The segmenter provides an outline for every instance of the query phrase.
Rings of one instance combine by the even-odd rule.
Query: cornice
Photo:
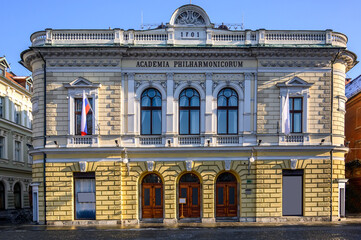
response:
[[[151,59],[164,60],[207,59],[212,59],[216,60],[225,59],[229,60],[233,59],[242,60],[259,60],[262,67],[329,67],[332,59],[336,58],[339,49],[335,48],[308,48],[260,47],[239,47],[237,48],[203,47],[130,47],[132,48],[118,46],[98,47],[92,47],[39,47],[27,52],[23,56],[25,65],[30,67],[35,60],[42,60],[39,51],[47,61],[49,67],[115,67],[120,66],[121,61],[125,59],[130,60]],[[347,63],[348,69],[352,68],[355,64],[356,55],[344,49],[339,58]]]

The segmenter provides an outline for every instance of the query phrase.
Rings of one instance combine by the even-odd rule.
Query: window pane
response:
[[[180,98],[180,105],[181,107],[188,106],[189,106],[189,101],[187,97],[184,96]]]
[[[144,191],[144,204],[145,206],[149,206],[150,204],[150,190],[149,188],[145,188]]]
[[[151,99],[152,98],[156,95],[156,93],[155,89],[149,89],[148,91],[148,95]]]
[[[186,110],[181,110],[180,113],[180,134],[188,134],[189,132],[189,112]]]
[[[228,88],[229,89],[225,89],[223,93],[225,97],[229,98],[231,96],[232,92],[232,90]]]
[[[294,114],[292,113],[290,113],[290,122],[291,130],[290,128],[291,132],[294,132],[293,118]]]
[[[294,113],[294,132],[301,132],[302,124],[301,113]]]
[[[161,188],[155,188],[155,204],[156,206],[160,206],[161,204]]]
[[[142,96],[142,106],[145,106],[143,107],[147,106],[151,106],[151,102],[149,97],[148,96],[144,96],[143,98]]]
[[[224,204],[224,198],[223,200],[224,194],[224,189],[223,187],[219,187],[218,190],[218,203],[216,204]]]
[[[193,97],[194,93],[194,90],[192,89],[188,89],[184,90],[186,91],[186,96],[189,98]]]
[[[295,98],[293,99],[294,101],[294,110],[302,110],[302,101],[301,100],[303,99],[299,98]]]
[[[153,110],[152,113],[153,117],[152,122],[152,134],[161,134],[161,110]]]
[[[187,198],[187,188],[181,188],[181,198]]]
[[[289,98],[289,110],[293,110],[293,98]]]
[[[235,204],[235,189],[234,187],[230,187],[228,188],[229,192],[229,204],[233,204],[231,205]]]
[[[141,134],[151,134],[150,129],[151,131],[150,126],[150,111],[148,110],[143,110],[142,112],[141,129]]]
[[[161,107],[162,101],[161,102],[161,97],[154,97],[152,101],[152,106],[159,107]]]
[[[191,110],[191,129],[190,133],[193,134],[199,134],[199,110]]]
[[[229,106],[238,106],[238,98],[235,96],[233,96],[229,98]]]
[[[227,98],[226,98],[223,96],[219,96],[218,99],[218,106],[227,106]]]
[[[198,188],[192,188],[192,205],[198,205]]]
[[[227,111],[225,110],[218,110],[218,134],[226,134],[227,132],[227,127],[226,123],[227,119]]]
[[[228,129],[229,127],[228,132],[230,134],[236,134],[237,132],[237,120],[238,120],[237,116],[238,111],[236,110],[229,110],[228,115],[229,113],[228,124]]]
[[[190,101],[191,101],[190,104],[190,106],[200,106],[199,99],[199,97],[197,96],[193,96],[195,97],[192,97]]]

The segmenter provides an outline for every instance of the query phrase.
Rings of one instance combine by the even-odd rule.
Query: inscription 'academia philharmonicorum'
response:
[[[165,67],[184,68],[203,68],[201,67],[209,68],[236,68],[243,67],[243,62],[241,61],[175,61],[171,64],[167,61],[137,61],[136,67],[151,67],[160,68]]]

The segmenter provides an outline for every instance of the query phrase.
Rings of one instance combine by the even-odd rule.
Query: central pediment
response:
[[[181,7],[176,10],[172,15],[171,19],[169,23],[170,26],[189,27],[203,27],[210,26],[211,24],[210,20],[206,12],[200,7],[195,5],[189,4]]]

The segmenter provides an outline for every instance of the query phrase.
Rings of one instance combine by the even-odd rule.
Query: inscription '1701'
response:
[[[173,62],[165,61],[152,61],[148,60],[150,61],[137,61],[136,67],[147,68],[167,68],[171,67],[178,68],[238,68],[243,67],[243,62],[241,61],[206,61],[198,60],[200,61],[195,60],[187,61],[171,61]]]

